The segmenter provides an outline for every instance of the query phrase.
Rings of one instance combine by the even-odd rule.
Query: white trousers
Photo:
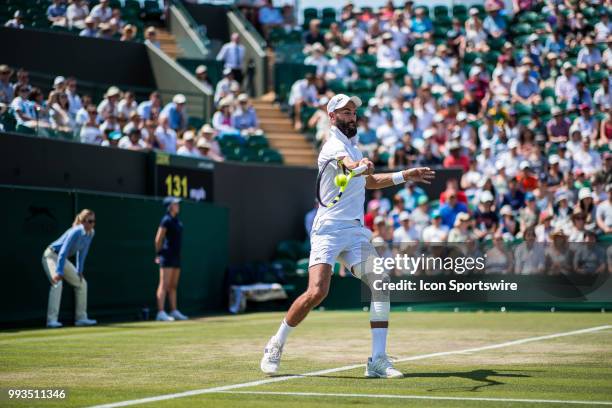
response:
[[[87,283],[85,279],[81,279],[74,265],[67,259],[64,265],[63,279],[54,285],[52,280],[56,275],[58,255],[48,247],[43,254],[42,259],[42,264],[46,274],[51,284],[49,292],[47,316],[47,322],[57,321],[60,307],[63,284],[64,281],[73,286],[75,293],[75,304],[76,302],[75,320],[87,319]]]

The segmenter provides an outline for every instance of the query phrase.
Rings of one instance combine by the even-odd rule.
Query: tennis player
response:
[[[283,348],[289,334],[307,315],[311,310],[322,302],[328,294],[333,266],[338,259],[348,267],[354,276],[367,282],[371,274],[371,260],[378,255],[370,242],[371,232],[363,226],[365,189],[381,189],[409,181],[430,183],[436,173],[428,168],[415,168],[392,173],[373,174],[374,166],[370,159],[363,158],[356,141],[357,125],[356,109],[363,104],[358,97],[338,94],[327,103],[327,110],[331,124],[330,137],[321,150],[318,160],[319,170],[332,158],[335,166],[341,165],[350,171],[362,166],[367,166],[367,170],[349,182],[340,200],[331,207],[319,206],[313,225],[311,236],[311,252],[309,262],[309,281],[307,291],[295,300],[277,332],[267,343],[260,366],[264,373],[273,374],[278,371]],[[394,368],[386,353],[386,345],[390,304],[388,296],[374,296],[374,290],[369,314],[372,337],[372,354],[368,360],[365,373],[366,377],[393,378],[403,377],[402,373]],[[330,198],[334,191],[333,174],[322,177],[320,185],[321,196]]]

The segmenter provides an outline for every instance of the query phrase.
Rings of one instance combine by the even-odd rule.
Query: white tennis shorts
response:
[[[373,254],[377,254],[370,240],[372,235],[371,231],[363,226],[359,220],[346,220],[342,221],[330,220],[317,221],[313,226],[311,234],[311,249],[309,261],[309,267],[315,265],[325,263],[333,267],[337,259],[345,264],[350,270],[354,266],[366,261]]]

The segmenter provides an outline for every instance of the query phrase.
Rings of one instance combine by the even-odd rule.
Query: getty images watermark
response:
[[[511,243],[496,242],[440,243],[427,243],[419,242],[390,244],[386,243],[375,244],[376,253],[372,253],[371,247],[363,247],[363,259],[367,259],[365,270],[362,275],[362,301],[369,301],[373,298],[388,299],[393,302],[467,301],[472,302],[548,302],[557,301],[580,302],[605,302],[612,298],[612,281],[609,276],[612,269],[612,247],[607,243],[577,243],[557,242],[553,243],[519,242]]]

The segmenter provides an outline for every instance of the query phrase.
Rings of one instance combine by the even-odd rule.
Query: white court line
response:
[[[296,375],[281,376],[268,378],[260,380],[223,386],[193,390],[177,393],[156,396],[107,404],[97,405],[89,408],[114,408],[167,400],[211,393],[217,393],[236,389],[256,386],[312,376],[322,375],[355,369],[364,367],[366,364],[354,364],[345,366]],[[595,327],[534,337],[527,338],[484,346],[461,350],[440,352],[413,356],[394,360],[397,362],[411,361],[458,354],[488,350],[506,347],[538,341],[562,337],[595,332],[612,328],[612,324]]]
[[[365,398],[398,399],[431,400],[473,401],[482,401],[512,403],[544,403],[567,404],[592,405],[612,405],[612,401],[592,401],[570,400],[525,399],[504,398],[468,397],[454,397],[432,396],[404,395],[382,394],[354,394],[332,393],[302,392],[278,392],[256,391],[222,391],[217,393],[232,394],[263,395],[296,396],[319,397],[342,397]]]

